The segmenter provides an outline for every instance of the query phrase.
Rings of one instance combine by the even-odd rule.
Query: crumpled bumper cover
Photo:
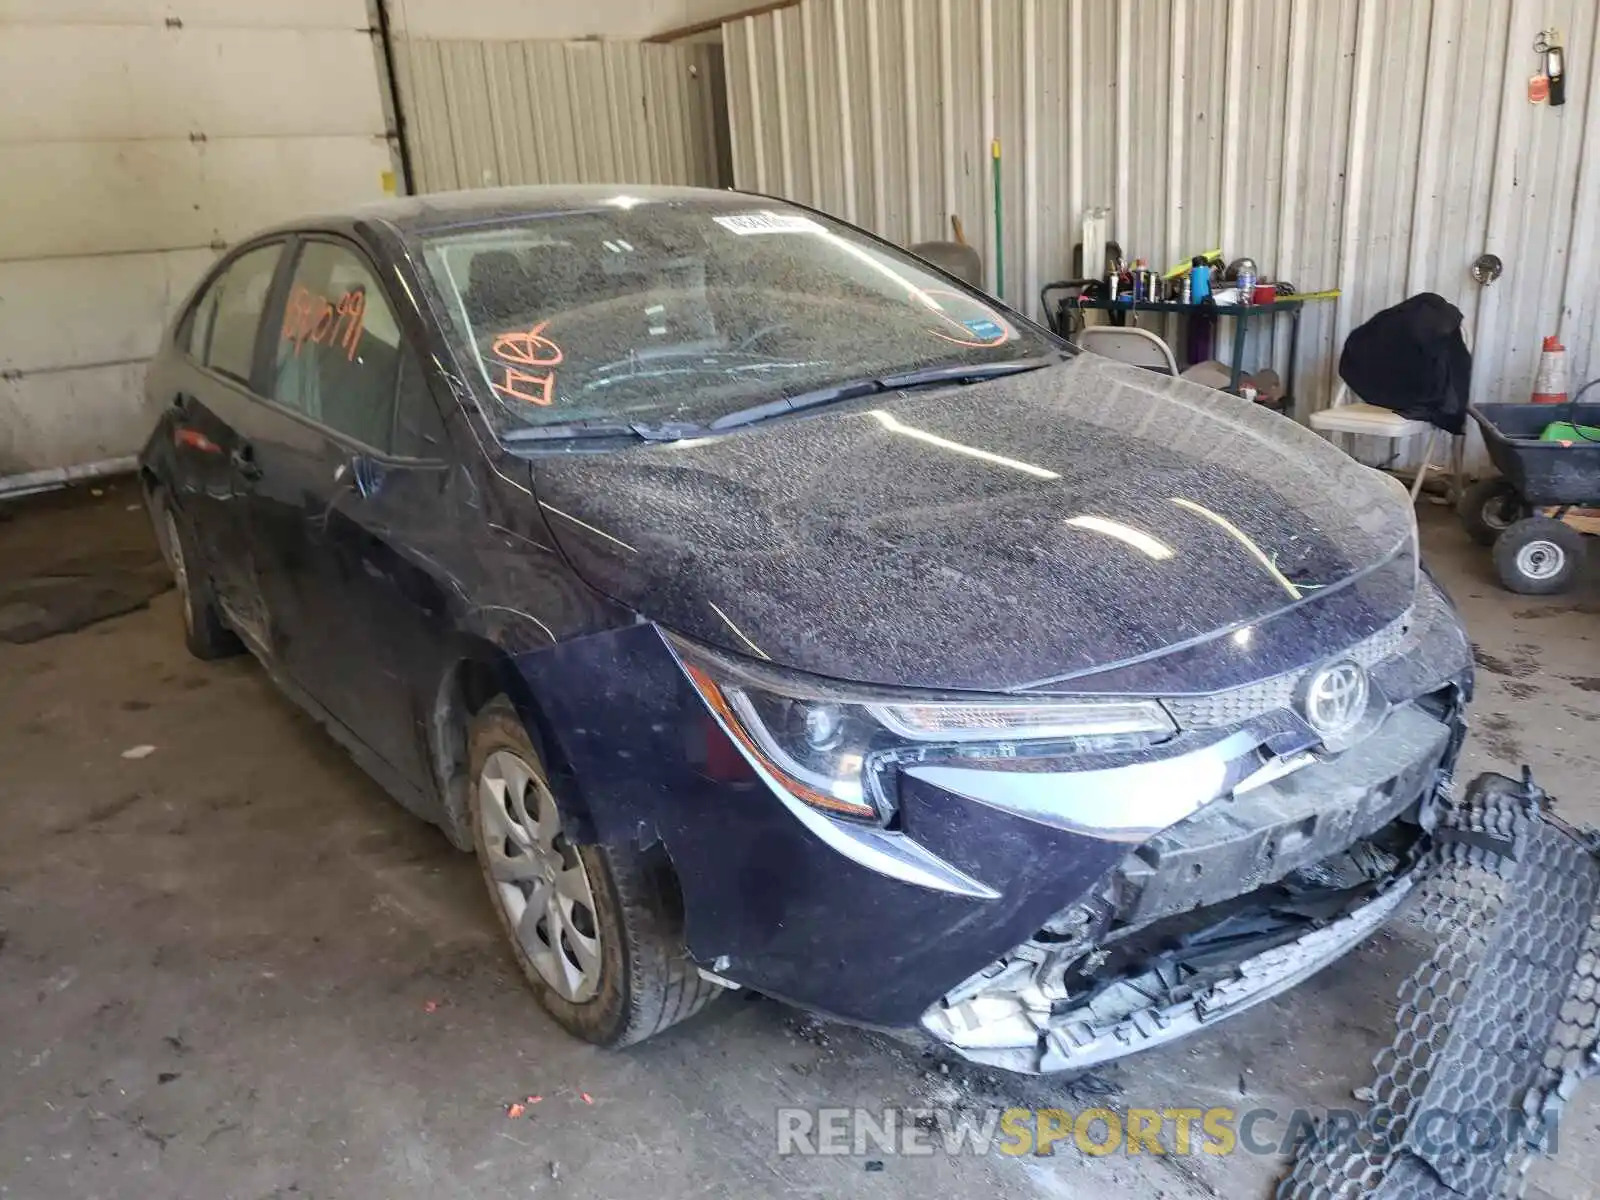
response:
[[[1187,1000],[1164,1005],[1156,1004],[1110,1021],[1097,1021],[1089,1010],[1079,1009],[1053,1020],[1041,1020],[1034,1028],[1020,1022],[1022,1058],[1007,1057],[1003,1064],[1016,1071],[1031,1059],[1038,1074],[1080,1070],[1179,1039],[1241,1012],[1300,983],[1359,944],[1391,916],[1414,887],[1415,874],[1405,874],[1356,910],[1287,944],[1278,946],[1240,961],[1233,978]],[[924,1030],[940,1041],[978,1060],[998,1049],[984,1029],[968,1030],[961,1025],[961,1009],[936,1006],[924,1016]]]
[[[1390,917],[1412,886],[1419,839],[1441,803],[1440,781],[1453,764],[1462,729],[1457,715],[1438,716],[1409,704],[1394,711],[1359,748],[1210,804],[1133,850],[1089,899],[1058,917],[1048,936],[1033,935],[929,1006],[920,1019],[923,1030],[971,1060],[1019,1073],[1042,1073],[1081,1069],[1173,1041],[1283,992],[1346,953]],[[1280,925],[1294,897],[1318,897],[1303,929]],[[1222,931],[1248,913],[1257,926]],[[1101,976],[1096,960],[1120,959]],[[1362,864],[1348,877],[1348,853]],[[1281,884],[1295,878],[1292,896]],[[1211,929],[1220,943],[1197,932]]]

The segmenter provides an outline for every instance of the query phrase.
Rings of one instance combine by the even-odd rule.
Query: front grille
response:
[[[1168,699],[1163,702],[1181,729],[1204,729],[1232,726],[1274,710],[1291,707],[1297,688],[1312,668],[1304,668],[1240,687],[1205,696]],[[1402,647],[1413,623],[1413,612],[1409,612],[1353,646],[1345,655],[1368,669],[1394,654]]]

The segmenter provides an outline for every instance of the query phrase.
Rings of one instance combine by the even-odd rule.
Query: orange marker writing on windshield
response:
[[[532,374],[507,364],[498,364],[503,371],[503,382],[491,382],[492,387],[498,392],[515,399],[540,406],[550,406],[553,401],[554,374],[550,373]]]
[[[552,366],[560,364],[564,358],[561,348],[553,341],[541,335],[550,322],[544,320],[526,331],[501,334],[494,339],[492,352],[494,356],[505,362],[536,366]]]
[[[542,334],[549,322],[544,320],[528,330],[497,335],[492,344],[492,354],[498,360],[494,365],[503,372],[502,382],[491,381],[491,386],[497,391],[511,398],[543,407],[553,403],[554,372],[547,370],[537,374],[522,370],[523,366],[551,368],[561,363],[565,357],[560,347]]]

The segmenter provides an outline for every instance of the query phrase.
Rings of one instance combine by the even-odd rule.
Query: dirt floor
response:
[[[715,1197],[790,1194],[868,1197],[1269,1197],[1283,1165],[1275,1156],[1084,1156],[1065,1143],[1054,1157],[971,1156],[779,1158],[776,1130],[780,1106],[1032,1107],[1273,1108],[1347,1104],[1390,1034],[1393,989],[1416,958],[1415,934],[1399,925],[1298,990],[1203,1035],[1070,1085],[1021,1081],[939,1064],[868,1033],[819,1025],[769,1000],[732,995],[699,1018],[629,1052],[601,1052],[563,1036],[534,1006],[499,941],[475,865],[388,799],[245,658],[208,666],[186,657],[170,591],[144,609],[31,645],[0,645],[0,1194],[9,1197],[443,1198],[452,1196]],[[1573,595],[1538,601],[1501,592],[1487,560],[1440,507],[1424,506],[1427,557],[1463,607],[1479,651],[1481,689],[1463,775],[1531,763],[1569,820],[1600,823],[1600,569]],[[89,503],[43,502],[0,519],[0,572],[148,544],[144,519],[125,483]],[[1600,1197],[1600,1084],[1569,1107],[1558,1157],[1535,1167],[1531,1196]],[[506,1105],[541,1097],[514,1121]]]

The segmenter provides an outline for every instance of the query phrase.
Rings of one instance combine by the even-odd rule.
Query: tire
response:
[[[1491,546],[1513,524],[1527,515],[1528,510],[1515,486],[1502,477],[1477,481],[1465,490],[1458,504],[1458,514],[1469,536],[1480,545]]]
[[[1493,557],[1501,582],[1507,589],[1520,594],[1541,595],[1558,593],[1569,587],[1582,565],[1586,550],[1583,535],[1561,521],[1546,516],[1535,516],[1518,521],[1499,536],[1494,545]]]
[[[172,572],[181,607],[187,649],[196,658],[208,661],[234,656],[245,650],[242,642],[227,625],[216,602],[210,579],[205,572],[187,524],[168,501],[164,493],[158,491],[152,494],[151,509],[158,523],[157,536]]]
[[[642,1040],[700,1011],[724,989],[700,977],[685,948],[680,896],[663,852],[623,846],[575,845],[566,838],[540,757],[510,701],[502,695],[489,702],[473,719],[468,732],[471,821],[476,852],[494,908],[519,965],[542,1007],[570,1034],[600,1046],[619,1047]],[[551,939],[552,903],[562,927]]]

